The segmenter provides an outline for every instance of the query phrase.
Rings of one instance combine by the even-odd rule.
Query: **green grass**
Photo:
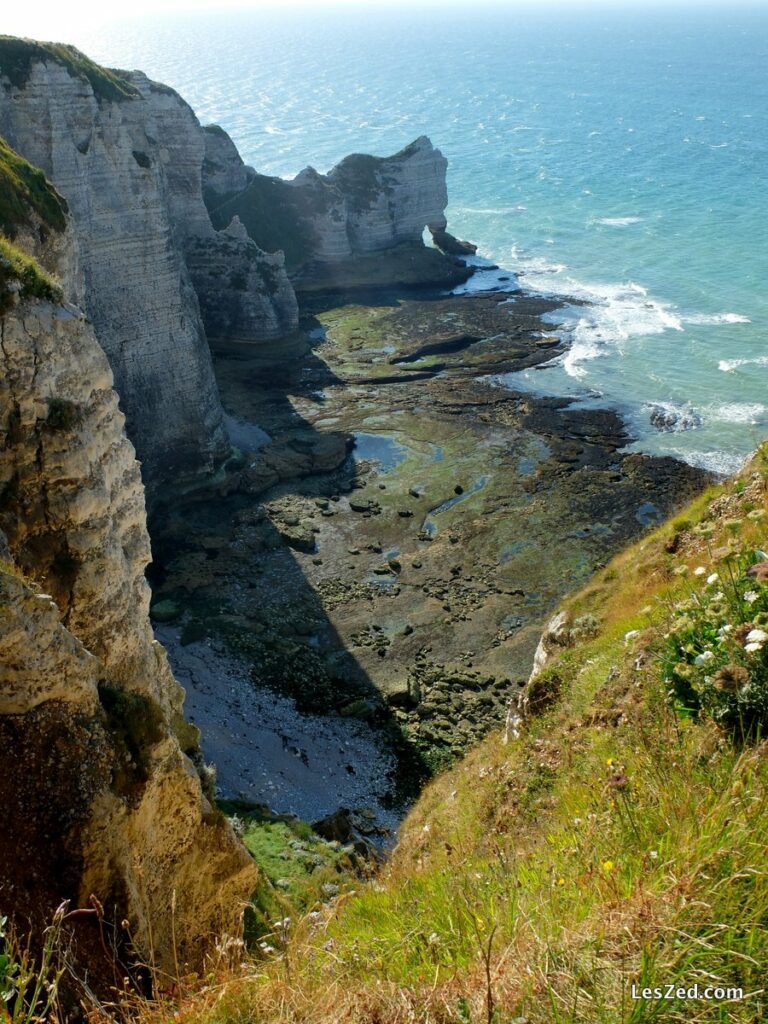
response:
[[[13,303],[12,285],[17,282],[19,286],[18,296],[22,299],[36,298],[54,302],[61,301],[62,295],[60,288],[45,273],[34,259],[24,253],[0,235],[0,315],[6,312]]]
[[[67,204],[41,171],[16,153],[4,140],[0,137],[0,232],[12,239],[20,226],[32,224],[31,214],[35,213],[44,226],[56,231],[63,231],[66,223]]]
[[[0,71],[16,88],[24,88],[35,63],[55,62],[66,68],[71,76],[89,83],[98,101],[120,102],[138,97],[139,91],[118,72],[102,67],[91,60],[73,46],[60,43],[41,42],[5,35],[0,37]]]
[[[260,869],[261,878],[246,917],[246,937],[255,949],[258,942],[262,949],[272,943],[276,948],[284,944],[289,925],[280,924],[288,919],[291,925],[343,890],[349,890],[355,881],[357,871],[351,849],[336,842],[329,842],[316,834],[308,824],[297,819],[282,820],[238,801],[219,801],[219,807],[227,815]]]

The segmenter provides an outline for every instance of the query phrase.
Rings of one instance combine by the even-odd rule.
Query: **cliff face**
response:
[[[467,277],[469,273],[454,260],[424,246],[422,236],[426,227],[440,237],[445,233],[447,196],[446,179],[447,160],[424,135],[390,158],[356,154],[345,158],[325,176],[309,167],[290,181],[260,175],[245,166],[227,135],[217,125],[205,130],[210,137],[209,158],[203,168],[203,188],[213,223],[222,228],[236,215],[259,246],[266,249],[283,248],[295,285],[302,290],[313,278],[340,286],[395,283],[408,261],[415,262],[408,283],[454,283]],[[389,267],[381,260],[388,252],[397,255]],[[331,275],[334,267],[338,270],[335,281]]]
[[[328,179],[345,197],[347,209],[347,231],[352,252],[373,252],[406,242],[420,243],[425,228],[444,229],[447,224],[444,213],[448,200],[446,182],[447,160],[426,136],[421,136],[394,156],[385,159],[359,154],[348,156],[329,172]]]
[[[95,895],[108,922],[128,921],[130,931],[116,935],[119,948],[129,936],[139,954],[171,968],[175,952],[189,963],[200,963],[212,934],[238,931],[241,905],[256,881],[253,863],[206,798],[192,757],[199,761],[196,730],[185,723],[181,713],[183,693],[171,674],[163,649],[154,640],[148,619],[149,589],[143,574],[150,557],[142,485],[133,447],[127,439],[109,364],[91,325],[76,306],[59,303],[52,287],[15,282],[7,246],[0,264],[6,289],[0,323],[0,760],[4,822],[0,844],[0,883],[4,911],[38,926],[64,897],[84,908]],[[34,247],[32,254],[47,259],[55,251],[59,265],[73,266],[71,231],[60,232],[53,246],[34,212],[16,239]],[[87,920],[74,931],[84,956],[97,933]],[[31,259],[23,271],[29,280]]]
[[[191,109],[172,91],[137,73],[116,75],[94,65],[74,49],[0,39],[0,133],[23,155],[46,172],[68,202],[74,222],[83,288],[73,273],[64,275],[70,298],[84,303],[112,367],[130,435],[142,460],[146,480],[209,469],[228,449],[204,325],[215,338],[234,330],[239,338],[271,338],[296,326],[296,303],[278,257],[268,257],[243,236],[220,235],[213,229],[202,200],[201,172],[205,155],[205,138]],[[236,313],[221,319],[230,296]]]

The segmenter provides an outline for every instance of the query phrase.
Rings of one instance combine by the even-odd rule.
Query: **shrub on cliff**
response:
[[[737,739],[753,739],[768,734],[768,563],[763,551],[751,551],[743,558],[726,557],[695,569],[693,579],[706,580],[703,586],[692,589],[689,597],[674,606],[672,626],[666,636],[665,678],[669,680],[680,714],[707,714]],[[764,514],[757,509],[760,521]]]

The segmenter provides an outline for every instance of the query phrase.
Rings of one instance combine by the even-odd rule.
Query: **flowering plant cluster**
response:
[[[736,737],[751,738],[768,733],[768,554],[760,550],[740,562],[728,562],[714,569],[701,566],[694,570],[694,578],[704,586],[694,586],[688,599],[674,606],[672,627],[665,637],[665,677],[678,710],[685,715],[705,713]]]

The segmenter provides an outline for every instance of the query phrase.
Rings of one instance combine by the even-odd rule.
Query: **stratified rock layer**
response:
[[[239,931],[242,904],[255,885],[255,868],[225,820],[205,797],[193,758],[199,762],[197,731],[182,720],[183,692],[171,674],[164,650],[154,639],[148,618],[149,589],[143,574],[150,557],[141,479],[133,448],[127,439],[109,364],[91,325],[77,307],[39,300],[13,300],[0,320],[0,778],[4,818],[0,838],[0,886],[3,909],[21,926],[40,927],[64,898],[81,907],[103,907],[105,927],[117,925],[116,946],[132,945],[136,955],[171,970],[177,960],[199,966],[214,935]],[[91,960],[101,956],[87,917],[75,930],[75,952],[99,975]],[[72,236],[66,232],[52,252],[66,253]]]
[[[426,136],[421,136],[392,157],[382,158],[359,154],[347,156],[329,172],[328,178],[347,200],[347,229],[352,253],[378,251],[406,242],[419,243],[426,227],[445,228],[447,223],[444,212],[448,201],[446,182],[447,160]]]

